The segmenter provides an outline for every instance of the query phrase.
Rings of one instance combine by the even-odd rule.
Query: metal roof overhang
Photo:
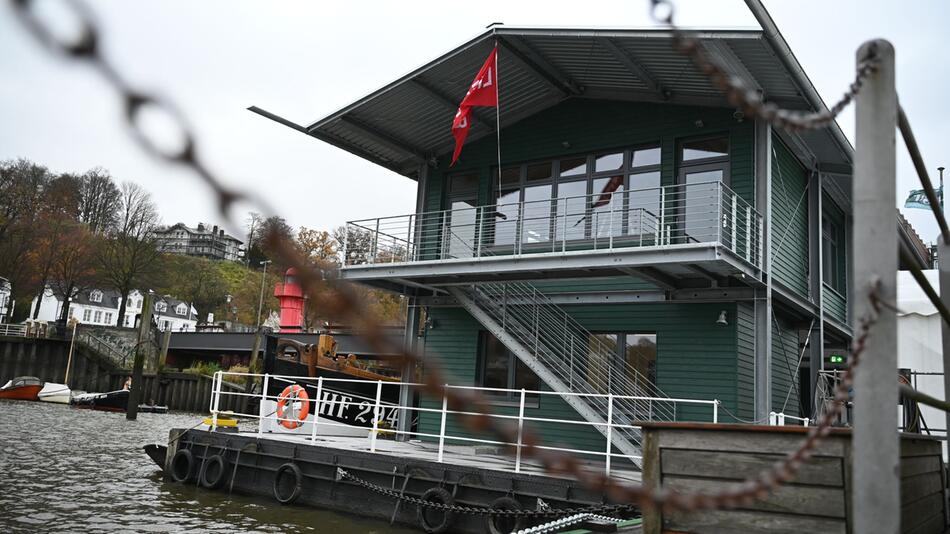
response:
[[[499,43],[498,72],[502,129],[570,98],[583,98],[729,107],[726,98],[688,58],[674,49],[671,31],[656,29],[597,29],[523,28],[496,26],[427,64],[334,113],[307,126],[298,125],[257,108],[251,110],[413,179],[423,164],[435,164],[437,158],[449,154],[455,144],[449,129],[458,105],[495,42]],[[789,109],[816,111],[826,107],[777,31],[743,30],[694,30],[686,33],[700,41],[705,50],[731,73],[762,92],[766,100]],[[799,138],[820,165],[840,171],[850,169],[851,148],[836,123],[828,128],[802,133]],[[477,107],[469,141],[495,133],[494,110]]]

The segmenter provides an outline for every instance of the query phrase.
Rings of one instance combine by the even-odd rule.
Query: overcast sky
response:
[[[167,1],[151,3],[107,0],[90,2],[104,30],[103,49],[131,82],[170,98],[182,108],[197,131],[200,151],[213,169],[238,186],[256,190],[293,225],[327,229],[353,219],[410,213],[414,206],[414,182],[336,148],[246,111],[253,104],[304,125],[327,115],[481,33],[488,24],[618,27],[649,27],[648,0],[590,2],[486,0],[475,2],[425,1]],[[0,12],[0,159],[25,157],[59,171],[81,172],[97,165],[107,168],[117,179],[139,182],[153,194],[165,223],[220,223],[207,189],[187,171],[155,161],[140,150],[123,127],[120,103],[111,89],[90,68],[60,60],[42,50],[20,26],[5,3]],[[885,37],[896,46],[898,89],[935,182],[937,166],[949,164],[944,148],[950,132],[950,109],[946,27],[950,19],[950,2],[938,0],[908,2],[861,0],[769,0],[765,4],[826,103],[835,101],[851,81],[856,47],[867,38]],[[742,0],[677,0],[679,23],[694,27],[758,27]],[[930,242],[938,232],[929,212],[909,209],[905,212],[924,239]],[[899,202],[917,183],[905,151],[899,150]],[[853,107],[839,118],[844,131],[853,141]]]

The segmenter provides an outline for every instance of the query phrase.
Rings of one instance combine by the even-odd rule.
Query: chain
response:
[[[338,477],[349,480],[376,493],[409,503],[428,508],[464,514],[512,517],[552,517],[582,514],[636,512],[636,506],[629,504],[611,504],[595,505],[587,507],[554,509],[549,507],[535,510],[520,510],[498,509],[442,503],[427,500],[417,497],[405,495],[399,491],[381,486],[364,480],[341,468],[337,468]]]
[[[60,39],[31,12],[35,0],[9,0],[23,25],[41,43],[53,52],[76,61],[88,63],[104,77],[124,102],[126,121],[134,138],[145,151],[157,158],[189,168],[214,191],[219,212],[230,223],[234,223],[234,205],[241,200],[260,206],[264,214],[273,213],[259,197],[248,192],[231,189],[206,166],[197,154],[195,138],[183,115],[169,102],[131,87],[100,52],[100,34],[90,11],[80,0],[62,0],[71,7],[80,25],[79,37],[71,42]],[[607,475],[591,473],[575,458],[563,452],[538,448],[539,436],[529,428],[524,429],[521,451],[524,457],[535,457],[549,474],[573,478],[589,490],[603,492],[614,502],[625,503],[595,508],[604,511],[652,507],[668,510],[692,510],[737,507],[761,498],[779,485],[792,479],[830,429],[845,402],[871,327],[881,306],[875,285],[868,294],[874,313],[861,320],[853,353],[847,370],[835,391],[833,407],[808,434],[796,451],[771,468],[729,489],[712,493],[685,494],[664,488],[632,487],[619,484]],[[391,341],[377,318],[367,308],[358,292],[340,279],[337,267],[326,262],[313,262],[302,257],[293,245],[272,231],[265,238],[265,242],[286,265],[297,269],[299,281],[311,299],[319,299],[328,316],[354,327],[374,351],[396,355],[395,364],[423,363],[422,357]],[[654,16],[674,29],[678,47],[696,60],[703,71],[724,88],[732,102],[782,128],[795,129],[816,128],[829,123],[853,98],[864,79],[875,68],[873,55],[865,59],[849,94],[825,114],[797,115],[766,104],[706,58],[694,40],[684,38],[674,26],[672,4],[666,0],[652,0]],[[426,359],[422,392],[445,397],[448,409],[469,412],[472,406],[488,406],[489,402],[477,391],[448,389],[441,385],[448,382],[435,359]],[[163,112],[178,126],[183,142],[178,150],[164,150],[140,123],[140,115],[148,106]],[[487,413],[458,416],[470,432],[491,432],[503,442],[518,442],[518,426],[492,419]],[[485,513],[481,508],[461,507],[460,513]],[[657,13],[665,5],[669,10],[668,16],[662,17]],[[557,515],[574,512],[569,508],[551,513]],[[390,491],[370,484],[367,489]],[[515,515],[507,511],[498,511],[496,515]]]
[[[706,54],[698,40],[688,37],[674,22],[675,9],[671,0],[651,0],[651,15],[654,20],[669,27],[673,33],[674,48],[691,58],[695,65],[708,77],[715,87],[724,92],[729,103],[747,115],[760,118],[777,127],[791,131],[813,130],[823,128],[832,123],[836,118],[856,97],[868,76],[876,71],[879,60],[876,47],[873,43],[867,50],[867,55],[858,62],[854,80],[840,99],[829,109],[813,113],[782,109],[774,103],[764,101],[763,96],[760,92],[748,86],[742,78],[728,74],[727,70]]]

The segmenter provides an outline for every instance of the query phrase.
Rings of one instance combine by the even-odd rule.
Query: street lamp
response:
[[[263,266],[262,275],[262,279],[260,293],[258,313],[257,324],[257,328],[260,329],[261,325],[261,319],[263,298],[267,264],[272,263],[272,260],[265,260],[258,263]]]

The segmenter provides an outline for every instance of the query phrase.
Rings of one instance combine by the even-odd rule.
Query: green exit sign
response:
[[[836,354],[831,354],[828,359],[829,363],[834,364],[845,364],[846,360],[846,357],[842,355]]]

